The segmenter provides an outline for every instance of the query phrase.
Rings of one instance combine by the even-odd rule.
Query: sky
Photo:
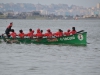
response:
[[[74,5],[86,7],[93,7],[97,5],[97,3],[100,3],[100,0],[0,0],[0,3],[28,3],[39,4],[37,3],[44,5],[57,4],[68,4],[68,6]]]

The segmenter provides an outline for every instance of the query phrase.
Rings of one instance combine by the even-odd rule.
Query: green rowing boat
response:
[[[46,44],[46,45],[50,44],[53,45],[51,44],[56,45],[60,45],[58,44],[63,45],[69,44],[72,45],[86,45],[87,43],[87,32],[80,32],[74,35],[66,36],[60,37],[46,38],[22,38],[24,39],[18,38],[14,39],[12,38],[8,38],[2,37],[3,40],[7,43],[16,43],[21,44],[19,43],[28,44],[32,44],[30,43],[37,44]]]

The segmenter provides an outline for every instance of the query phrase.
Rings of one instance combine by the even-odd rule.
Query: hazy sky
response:
[[[0,3],[12,3],[10,2],[17,3],[29,3],[38,4],[39,3],[44,5],[55,4],[68,4],[68,6],[73,5],[71,4],[79,6],[89,7],[96,6],[98,2],[99,4],[100,2],[100,0],[0,0]]]

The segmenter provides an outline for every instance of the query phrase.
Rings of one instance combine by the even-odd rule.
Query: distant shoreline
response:
[[[71,19],[21,19],[24,20],[76,20],[73,18]],[[100,18],[78,18],[80,19],[76,19],[79,20],[100,20]],[[1,21],[1,19],[6,20],[10,18],[1,18],[0,18]],[[13,19],[17,20],[19,19],[20,20],[19,18],[15,18]],[[14,18],[11,18],[12,19]]]

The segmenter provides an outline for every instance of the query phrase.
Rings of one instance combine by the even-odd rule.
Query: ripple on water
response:
[[[75,26],[77,30],[83,29],[87,29],[85,30],[88,34],[87,39],[88,43],[87,46],[80,46],[62,45],[44,45],[26,44],[7,44],[4,42],[3,41],[0,45],[0,75],[67,75],[65,74],[72,75],[99,75],[100,73],[100,48],[99,44],[100,44],[99,38],[99,34],[97,35],[93,35],[100,31],[100,25],[99,27],[100,21],[96,20],[84,20],[86,21],[80,20],[76,21],[72,20],[66,21],[50,21],[26,20],[7,20],[7,22],[13,21],[16,32],[18,33],[19,29],[20,28],[24,28],[22,29],[26,32],[25,33],[29,30],[25,27],[28,26],[32,28],[36,31],[37,28],[39,27],[44,30],[44,34],[47,28],[49,28],[54,32],[55,32],[60,28],[66,31],[66,27],[71,29],[71,27]],[[2,23],[2,28],[0,28],[0,33],[5,30],[6,24],[5,25],[5,20],[0,20],[0,23]],[[51,25],[55,25],[55,27],[53,26]],[[94,32],[91,32],[92,31]]]

